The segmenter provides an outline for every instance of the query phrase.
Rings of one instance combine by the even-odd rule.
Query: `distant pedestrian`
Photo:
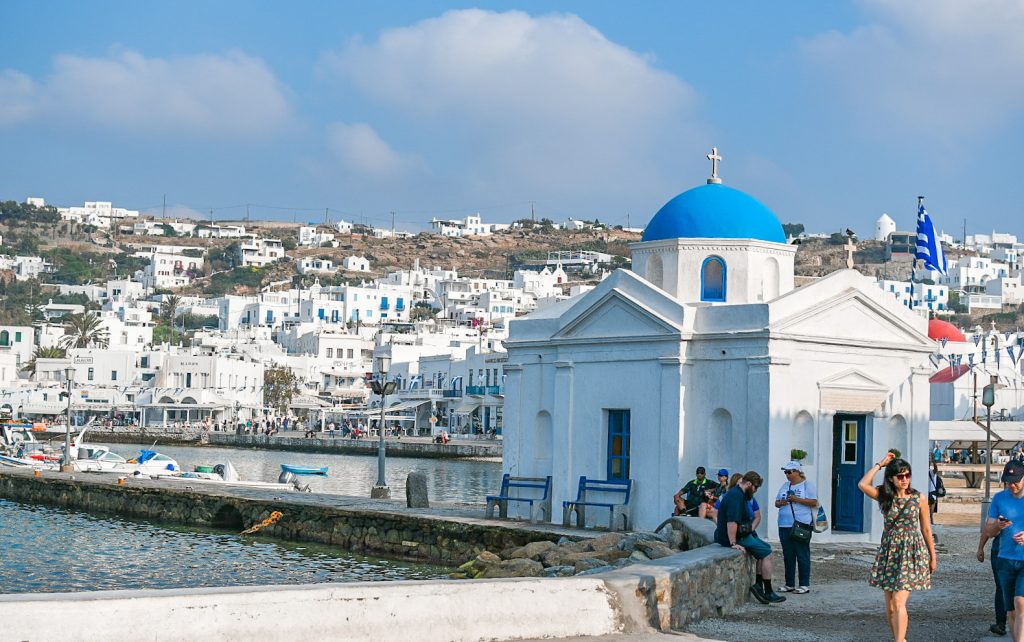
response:
[[[796,594],[805,594],[809,592],[811,571],[810,542],[794,536],[794,523],[799,522],[807,527],[806,531],[812,533],[818,504],[816,487],[813,482],[805,478],[800,461],[792,460],[783,468],[787,481],[779,490],[774,504],[779,510],[778,518],[779,536],[783,551],[785,574],[785,585],[778,590],[782,592],[792,592]],[[797,567],[799,567],[799,584],[797,584]]]
[[[995,622],[989,629],[991,633],[1001,636],[1006,635],[1007,611],[1006,602],[999,579],[999,571],[1002,561],[999,557],[1000,539],[998,534],[992,537],[985,533],[987,529],[983,529],[979,539],[977,554],[978,562],[985,562],[985,544],[991,538],[990,564],[995,584],[994,604]],[[1004,482],[1004,489],[1008,486]]]
[[[874,465],[861,479],[857,486],[870,498],[878,501],[885,520],[881,543],[870,575],[869,584],[884,590],[888,622],[894,642],[905,642],[908,625],[907,602],[911,591],[931,589],[931,575],[935,572],[937,563],[930,520],[921,504],[920,493],[911,487],[911,468],[909,463],[889,452],[880,463]],[[883,483],[876,487],[871,484],[878,471],[884,471]]]

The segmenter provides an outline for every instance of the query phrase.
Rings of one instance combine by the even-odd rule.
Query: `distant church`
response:
[[[697,468],[759,471],[767,481],[757,496],[762,508],[761,536],[777,539],[775,492],[786,481],[781,470],[793,449],[805,450],[804,471],[816,485],[834,530],[816,538],[820,541],[866,541],[879,539],[883,521],[875,503],[866,500],[856,486],[863,473],[890,448],[897,447],[915,468],[915,486],[926,490],[927,479],[930,354],[935,350],[924,319],[900,305],[868,278],[851,269],[840,270],[801,288],[794,289],[794,245],[788,245],[778,218],[754,197],[720,183],[717,151],[712,151],[713,177],[667,202],[649,222],[641,241],[632,245],[632,271],[620,269],[587,294],[540,310],[510,323],[505,403],[504,470],[516,476],[553,476],[553,519],[561,520],[561,501],[575,498],[578,477],[634,479],[633,527],[651,529],[672,513],[672,496]]]

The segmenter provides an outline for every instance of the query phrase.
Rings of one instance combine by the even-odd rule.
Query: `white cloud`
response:
[[[929,134],[947,144],[969,135],[993,130],[1019,117],[1024,105],[1024,86],[1018,80],[1024,72],[1024,3],[1014,0],[866,0],[862,3],[873,21],[848,33],[828,32],[802,43],[802,52],[823,83],[830,87],[856,117],[885,136],[902,129]]]
[[[72,126],[100,127],[132,133],[240,137],[266,134],[282,127],[290,117],[285,88],[263,62],[238,51],[231,51],[224,55],[199,55],[172,59],[148,58],[134,51],[116,51],[106,57],[94,58],[66,55],[55,56],[51,75],[37,81],[11,70],[0,73],[0,103],[13,95],[17,100],[14,110],[0,108],[0,123],[33,119]]]
[[[325,68],[350,81],[356,90],[419,128],[422,158],[462,159],[460,188],[472,185],[484,192],[499,184],[521,194],[541,195],[588,187],[598,196],[634,183],[626,191],[634,193],[656,173],[653,155],[674,153],[682,138],[694,130],[695,92],[679,78],[653,67],[649,58],[612,42],[577,16],[560,14],[535,17],[516,11],[501,13],[479,10],[452,11],[407,27],[385,30],[374,42],[352,41],[343,49],[325,56]]]
[[[397,175],[404,169],[412,165],[412,160],[403,156],[395,151],[384,141],[370,125],[363,123],[339,123],[330,124],[327,131],[328,145],[341,161],[346,169],[361,174],[376,177],[385,177]]]
[[[29,76],[13,70],[0,70],[0,126],[19,123],[31,117],[37,89],[35,84]]]

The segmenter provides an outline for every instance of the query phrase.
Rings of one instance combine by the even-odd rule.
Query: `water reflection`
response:
[[[319,467],[329,466],[328,477],[303,476],[303,483],[309,483],[312,491],[366,497],[377,478],[377,457],[340,454],[301,453],[250,449],[191,446],[163,446],[158,443],[155,449],[176,459],[185,470],[192,470],[195,465],[214,464],[229,460],[245,480],[277,481],[282,463]],[[425,473],[428,482],[431,500],[441,502],[483,503],[485,495],[496,493],[501,483],[501,464],[497,462],[468,460],[453,460],[389,457],[386,462],[387,480],[396,499],[404,497],[406,476],[413,471]],[[123,444],[105,444],[116,452],[127,455],[137,453],[138,446]]]
[[[354,555],[329,546],[252,539],[213,530],[159,526],[144,521],[97,517],[56,508],[20,504],[0,499],[0,593],[11,593],[312,583],[436,578],[446,576],[447,569]]]

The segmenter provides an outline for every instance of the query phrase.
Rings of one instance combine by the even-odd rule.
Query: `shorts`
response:
[[[1024,561],[999,557],[995,566],[995,572],[1003,593],[1004,601],[1007,611],[1015,611],[1014,597],[1024,597]]]
[[[766,542],[760,539],[755,535],[751,534],[737,541],[738,544],[744,547],[749,554],[758,560],[764,559],[770,555],[772,551],[771,546]],[[1021,577],[1024,578],[1024,573]]]

